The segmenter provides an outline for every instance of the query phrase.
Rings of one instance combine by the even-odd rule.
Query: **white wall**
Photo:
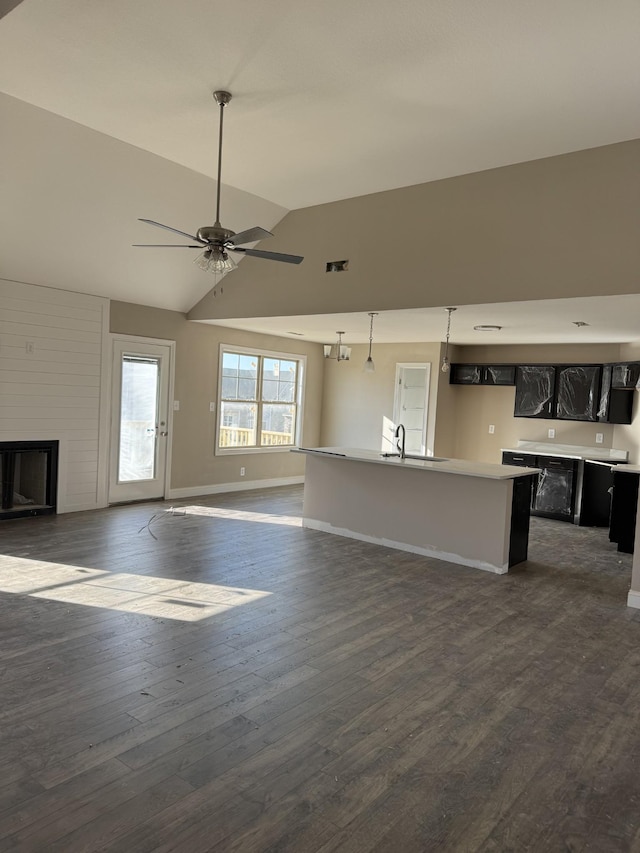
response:
[[[431,367],[427,429],[427,446],[434,452],[435,419],[439,377],[438,363],[442,346],[438,343],[415,343],[411,344],[374,344],[372,354],[376,368],[374,373],[363,373],[363,366],[368,354],[368,345],[352,346],[351,361],[343,362],[327,359],[325,365],[320,442],[324,446],[347,446],[375,450],[381,450],[385,427],[393,418],[396,367],[396,363],[430,363]]]
[[[108,442],[106,423],[106,394],[109,365],[106,361],[109,303],[108,299],[44,287],[0,280],[0,441],[59,440],[58,513],[89,509],[106,505],[106,457]]]

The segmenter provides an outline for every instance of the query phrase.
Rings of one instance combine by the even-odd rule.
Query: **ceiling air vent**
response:
[[[339,260],[339,261],[326,262],[326,272],[337,272],[346,271],[348,268],[349,260]]]

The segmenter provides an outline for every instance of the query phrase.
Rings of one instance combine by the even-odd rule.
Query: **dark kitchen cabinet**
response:
[[[613,489],[611,509],[611,521],[609,535],[609,540],[617,544],[617,550],[623,553],[633,553],[635,536],[640,475],[633,472],[626,473],[613,470]]]
[[[507,451],[503,451],[502,458],[503,464],[537,468],[541,469],[534,482],[531,512],[534,515],[573,522],[575,517],[579,460],[561,457],[545,456]]]
[[[629,390],[636,390],[640,381],[640,362],[629,362],[625,363],[620,363],[612,365],[612,378],[611,385],[612,389]]]
[[[556,394],[554,410],[554,417],[559,419],[583,421],[596,421],[598,417],[602,368],[602,365],[570,365],[556,367]]]
[[[613,377],[614,369],[620,365],[603,364],[600,397],[597,415],[597,420],[604,423],[621,424],[631,424],[634,397],[635,395],[626,390],[618,388],[613,388]]]
[[[482,364],[451,364],[450,384],[477,385],[510,386],[515,385],[515,365],[497,364],[486,365]]]
[[[516,387],[514,417],[547,418],[552,418],[555,386],[555,367],[550,365],[517,365],[515,373]]]
[[[549,457],[537,456],[537,467],[542,469],[538,479],[537,487],[533,498],[532,513],[544,517],[570,521],[574,521],[576,494],[578,460],[559,457]]]
[[[482,368],[482,384],[486,385],[503,386],[513,386],[515,383],[515,365],[484,365]]]
[[[450,384],[477,385],[481,385],[482,373],[482,368],[480,365],[460,364],[452,364],[450,374]]]

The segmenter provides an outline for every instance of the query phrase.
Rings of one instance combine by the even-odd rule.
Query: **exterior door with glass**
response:
[[[169,392],[171,372],[173,368],[173,348],[171,344],[158,344],[115,337],[113,344],[111,445],[109,503],[163,498],[166,492],[170,434]]]

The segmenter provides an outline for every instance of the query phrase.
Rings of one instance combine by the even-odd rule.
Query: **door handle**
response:
[[[168,436],[168,431],[162,431],[158,434],[160,434],[160,436],[164,436],[164,437]]]

